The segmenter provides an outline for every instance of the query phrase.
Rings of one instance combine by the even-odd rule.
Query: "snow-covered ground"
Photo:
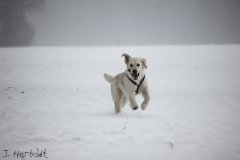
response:
[[[57,47],[49,48],[45,47],[25,48],[0,48],[0,160],[4,154],[7,149],[10,157],[2,158],[8,160],[14,159],[12,154],[15,150],[26,151],[47,148],[48,160],[135,160],[153,160],[157,159],[172,160],[240,160],[240,46],[235,45],[213,46],[178,46],[126,47]],[[121,114],[115,115],[110,93],[110,86],[104,79],[102,74],[106,72],[113,75],[123,71],[126,67],[121,55],[124,51],[134,56],[147,58],[148,67],[146,74],[150,87],[151,101],[146,111],[138,110],[132,111],[129,106],[124,107]],[[139,96],[138,103],[143,100]]]

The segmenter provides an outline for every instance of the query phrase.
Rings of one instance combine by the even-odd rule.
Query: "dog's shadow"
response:
[[[132,112],[130,112],[124,111],[126,112],[122,112],[117,114],[113,112],[106,112],[96,113],[92,113],[90,116],[106,117],[117,118],[154,118],[159,117],[158,115],[150,112],[145,112],[145,111],[141,113],[141,111],[137,112],[136,111]]]

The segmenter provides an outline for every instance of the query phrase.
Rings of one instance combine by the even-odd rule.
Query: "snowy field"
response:
[[[40,47],[32,48],[0,48],[0,159],[11,160],[16,158],[12,154],[15,150],[23,152],[38,148],[47,150],[48,160],[155,160],[159,159],[166,160],[240,160],[240,46],[235,45],[213,46],[191,46],[115,47],[85,47],[75,48],[71,47],[49,48]],[[148,68],[146,72],[150,88],[151,101],[146,111],[138,110],[132,111],[129,106],[124,107],[121,114],[115,115],[110,93],[110,86],[104,79],[102,74],[106,72],[113,75],[123,71],[125,67],[124,61],[121,55],[124,51],[134,56],[147,58]],[[8,150],[9,157],[3,158],[5,154],[4,150]],[[139,97],[138,101],[139,105],[143,99]],[[25,159],[34,159],[26,156]]]

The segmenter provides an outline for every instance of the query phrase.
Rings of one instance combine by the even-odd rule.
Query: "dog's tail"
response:
[[[109,82],[110,83],[112,83],[113,79],[113,76],[109,75],[106,73],[104,73],[104,76],[105,80]]]

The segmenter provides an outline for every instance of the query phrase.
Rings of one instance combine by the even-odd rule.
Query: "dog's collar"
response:
[[[143,82],[145,78],[145,74],[138,85],[134,80],[133,80],[130,78],[129,77],[126,73],[128,79],[135,85],[138,87],[136,88],[135,93],[138,94],[139,93],[139,89]]]

